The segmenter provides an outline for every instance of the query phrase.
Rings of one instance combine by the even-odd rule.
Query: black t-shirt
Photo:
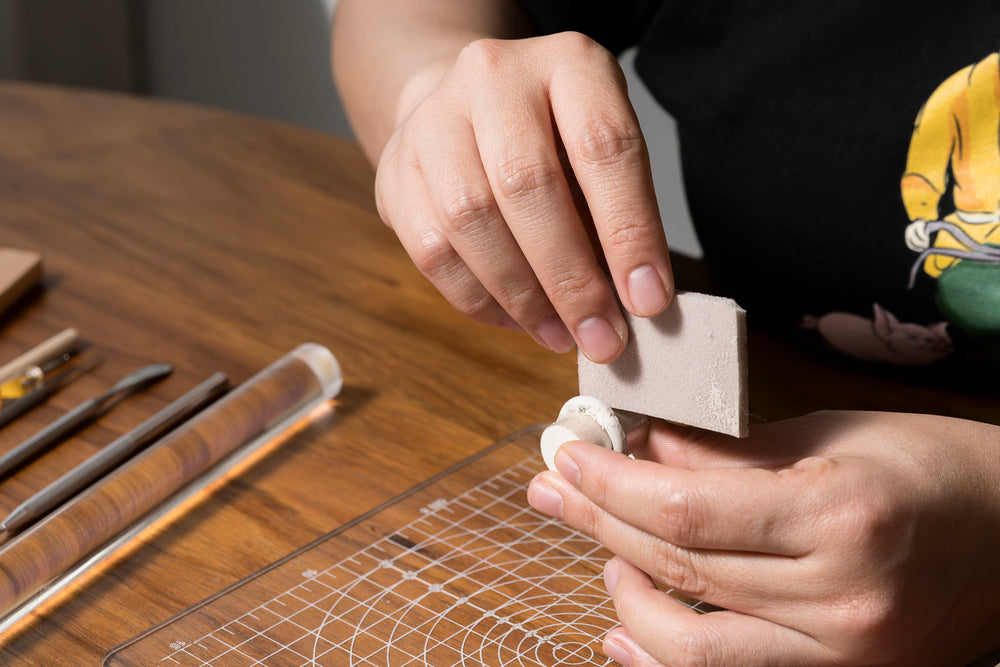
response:
[[[805,332],[858,359],[912,366],[935,365],[957,358],[1000,361],[1000,70],[998,64],[1000,1],[980,0],[893,2],[881,0],[805,3],[798,0],[719,0],[704,2],[638,0],[610,3],[575,0],[521,0],[543,33],[571,30],[585,32],[615,52],[637,44],[636,70],[665,109],[676,118],[688,204],[706,260],[720,292],[734,297],[754,319]]]

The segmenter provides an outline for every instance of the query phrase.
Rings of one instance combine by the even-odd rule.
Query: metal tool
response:
[[[228,379],[223,373],[215,373],[208,379],[129,432],[114,441],[57,480],[17,506],[0,524],[0,533],[8,535],[43,516],[118,466],[137,451],[173,429],[219,397],[228,388]]]
[[[0,570],[13,576],[0,577],[0,634],[21,621],[92,568],[105,563],[119,549],[191,503],[226,476],[238,472],[254,457],[289,438],[312,419],[314,410],[330,411],[330,401],[342,388],[342,371],[333,353],[319,345],[306,342],[238,386],[234,391],[59,508],[25,533],[0,548]]]
[[[0,457],[0,477],[6,475],[27,459],[38,454],[57,443],[87,423],[104,414],[120,401],[155,382],[167,377],[174,369],[169,364],[159,363],[146,366],[124,376],[107,391],[80,404],[7,453]]]

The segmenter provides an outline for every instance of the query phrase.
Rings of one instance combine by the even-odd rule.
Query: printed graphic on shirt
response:
[[[953,75],[933,92],[918,115],[909,148],[906,171],[901,181],[903,203],[910,221],[904,232],[906,246],[919,254],[910,277],[911,287],[922,273],[937,281],[936,302],[944,318],[993,358],[1000,359],[1000,54],[995,53]]]
[[[908,151],[906,168],[900,182],[902,200],[909,222],[903,234],[906,246],[917,254],[909,278],[910,289],[920,280],[935,280],[935,301],[943,321],[928,324],[904,323],[876,303],[872,318],[837,312],[804,320],[803,325],[819,332],[832,347],[861,360],[920,367],[943,360],[953,353],[953,331],[995,360],[1000,362],[1000,54],[994,53],[952,75],[931,94],[917,116]]]
[[[901,321],[890,312],[874,303],[872,318],[841,312],[832,312],[820,317],[805,317],[802,323],[804,328],[816,331],[835,349],[857,359],[868,362],[886,363],[903,366],[924,366],[946,359],[952,352],[952,342],[946,331],[947,322],[942,321],[929,326]]]

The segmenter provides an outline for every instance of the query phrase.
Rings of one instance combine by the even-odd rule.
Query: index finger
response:
[[[556,467],[564,480],[577,489],[599,509],[627,524],[676,546],[689,549],[749,552],[782,556],[803,556],[815,548],[814,522],[806,520],[815,509],[811,500],[812,490],[819,487],[815,480],[826,468],[821,465],[809,465],[777,471],[760,468],[718,468],[687,470],[630,458],[591,443],[573,442],[562,446],[555,456]],[[565,496],[567,521],[573,511],[579,514],[572,522],[591,525],[595,531],[600,529],[601,516],[588,516],[591,512],[587,503],[576,503]],[[602,534],[598,539],[610,546],[619,536]]]
[[[668,248],[655,195],[647,147],[638,120],[629,100],[624,76],[617,61],[609,53],[603,60],[605,72],[574,73],[580,62],[603,62],[600,58],[567,60],[565,69],[557,70],[550,83],[553,114],[575,176],[584,196],[620,299],[627,310],[640,317],[652,317],[666,308],[674,290]],[[583,96],[577,83],[584,75],[591,84]],[[600,48],[584,42],[583,48]]]
[[[567,75],[545,59],[550,47],[540,41],[529,47],[501,42],[479,42],[463,51],[464,57],[481,77],[490,77],[490,84],[469,101],[471,122],[488,183],[502,218],[556,313],[573,336],[581,352],[596,363],[607,363],[618,357],[626,345],[627,327],[613,290],[602,269],[587,228],[586,217],[578,209],[571,182],[559,155],[559,143],[546,83],[551,77]],[[516,48],[538,49],[527,62],[538,69],[531,77],[532,86],[510,85],[523,75],[519,68],[496,66],[496,62],[506,62],[503,52]],[[583,89],[589,88],[591,76],[588,72],[580,82]],[[521,321],[523,328],[535,330],[535,322]]]

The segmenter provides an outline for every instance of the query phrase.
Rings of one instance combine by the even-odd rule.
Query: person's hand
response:
[[[905,243],[910,250],[917,252],[921,252],[930,248],[930,236],[927,230],[928,222],[922,219],[917,219],[907,225],[904,234]]]
[[[858,412],[830,412],[754,427],[750,439],[740,440],[656,422],[635,460],[588,443],[568,443],[556,455],[557,472],[542,472],[529,487],[530,504],[599,540],[618,556],[606,565],[605,580],[622,624],[605,638],[605,652],[625,665],[962,665],[998,647],[1000,632],[1000,427],[933,416]],[[699,615],[655,587],[653,581],[726,610]]]
[[[623,305],[633,314],[652,317],[667,307],[673,287],[668,252],[654,195],[646,146],[628,97],[622,71],[610,53],[583,35],[570,33],[522,40],[479,40],[467,46],[429,94],[410,106],[383,151],[377,168],[376,199],[381,217],[391,226],[418,268],[457,310],[479,321],[528,332],[541,345],[564,352],[576,345],[593,361],[610,362],[622,352],[628,332],[606,270]]]

